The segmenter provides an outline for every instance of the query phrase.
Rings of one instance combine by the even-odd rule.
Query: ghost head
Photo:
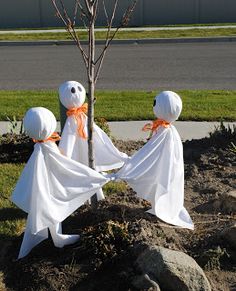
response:
[[[153,107],[154,114],[160,119],[164,120],[168,122],[172,122],[178,119],[182,109],[182,103],[181,99],[177,93],[170,91],[164,91],[155,97]]]
[[[81,107],[85,101],[86,96],[86,92],[84,87],[78,82],[74,81],[68,81],[60,85],[59,90],[59,97],[62,104],[68,109]]]
[[[36,107],[29,109],[26,113],[23,122],[25,131],[30,137],[36,140],[44,140],[50,137],[56,129],[57,123],[55,117],[52,112],[45,108],[41,107]]]

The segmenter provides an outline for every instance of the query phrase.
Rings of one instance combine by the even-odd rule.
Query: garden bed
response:
[[[113,189],[104,201],[100,201],[98,209],[94,210],[88,205],[82,207],[66,220],[63,224],[64,233],[81,233],[81,239],[78,244],[61,249],[55,248],[51,240],[46,240],[36,247],[32,251],[26,258],[16,261],[17,256],[22,239],[22,235],[13,239],[7,237],[1,242],[0,261],[1,270],[4,278],[3,282],[8,290],[98,290],[137,290],[132,284],[132,280],[138,273],[135,264],[136,258],[147,244],[155,244],[175,250],[180,250],[192,256],[205,271],[214,291],[236,290],[236,251],[228,241],[221,236],[221,232],[235,223],[235,214],[232,209],[224,207],[222,200],[226,193],[236,189],[236,153],[232,151],[232,142],[236,140],[236,133],[223,128],[207,139],[188,141],[184,143],[185,173],[185,204],[196,226],[194,231],[173,227],[164,223],[157,218],[145,212],[150,206],[146,201],[139,199],[131,189],[125,184],[108,188]],[[26,162],[33,148],[31,140],[24,136],[9,136],[2,137],[0,143],[0,162],[17,163]],[[131,154],[144,144],[143,142],[129,141],[130,142],[116,141],[116,145],[123,151]],[[2,149],[9,140],[5,153]]]

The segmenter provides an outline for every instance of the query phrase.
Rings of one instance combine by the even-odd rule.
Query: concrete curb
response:
[[[198,37],[194,38],[167,38],[145,39],[127,39],[113,40],[112,43],[115,44],[146,44],[177,43],[196,43],[219,42],[234,42],[236,41],[236,37]],[[70,40],[66,41],[66,40],[59,41],[61,40],[43,40],[39,41],[0,41],[0,46],[37,46],[60,45],[75,45],[74,41]],[[97,39],[96,44],[104,44],[104,40],[98,40]],[[84,45],[88,44],[88,41],[81,41],[81,44]]]

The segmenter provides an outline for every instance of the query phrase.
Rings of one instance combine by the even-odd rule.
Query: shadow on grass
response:
[[[11,220],[22,219],[27,217],[27,214],[21,210],[16,208],[3,208],[1,209],[0,210],[0,221]]]

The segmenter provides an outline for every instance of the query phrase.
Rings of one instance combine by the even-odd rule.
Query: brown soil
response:
[[[76,245],[61,249],[55,248],[50,239],[41,243],[23,260],[15,261],[23,237],[17,237],[13,240],[5,238],[0,255],[1,270],[4,272],[5,284],[9,290],[48,290],[52,291],[65,290],[137,290],[132,285],[132,280],[138,273],[134,262],[146,244],[154,244],[163,246],[171,249],[184,251],[195,259],[205,271],[214,291],[236,290],[236,252],[225,240],[220,238],[219,233],[235,221],[235,214],[220,207],[215,201],[219,200],[225,192],[236,189],[236,154],[230,151],[230,144],[235,138],[236,133],[230,134],[226,131],[219,134],[215,134],[209,139],[185,142],[184,147],[185,169],[185,204],[195,224],[195,230],[191,231],[170,226],[144,211],[149,208],[148,203],[136,197],[135,193],[128,187],[124,192],[110,195],[106,200],[99,203],[98,209],[94,210],[87,206],[83,206],[63,223],[64,233],[81,233],[81,241]],[[27,160],[33,144],[24,136],[18,144],[19,136],[10,141],[12,154],[2,153],[3,141],[0,147],[0,162],[22,162]],[[130,154],[142,146],[144,142],[127,142],[117,141],[117,146]],[[17,146],[21,148],[15,154],[14,150]],[[26,152],[19,154],[21,150]],[[28,152],[24,150],[27,146]]]

